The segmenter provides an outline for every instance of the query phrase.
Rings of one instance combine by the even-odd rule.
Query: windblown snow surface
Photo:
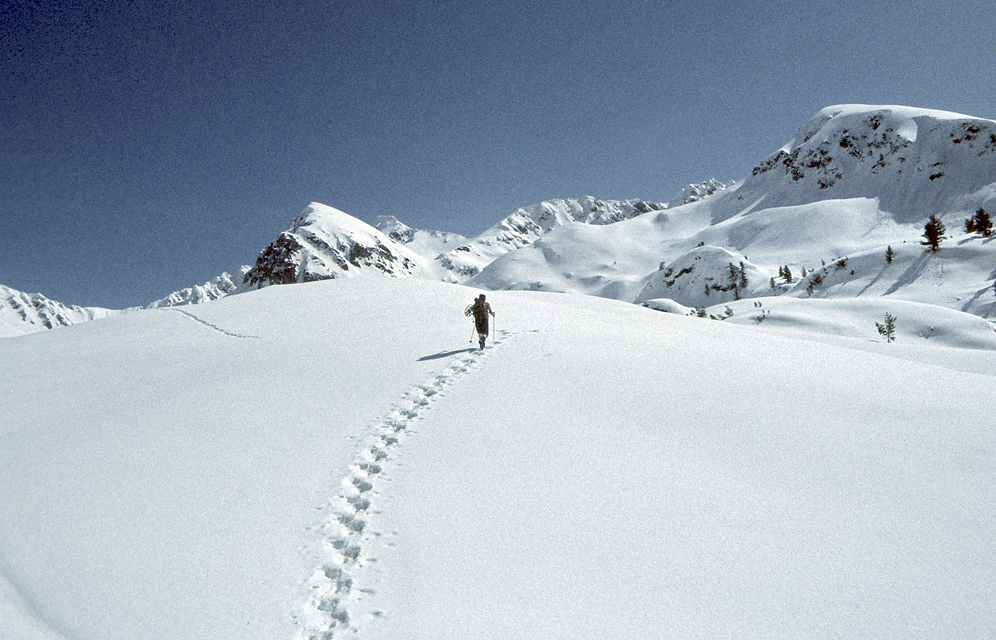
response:
[[[996,631],[996,438],[993,424],[996,336],[981,318],[924,304],[897,308],[897,341],[885,344],[872,326],[883,308],[864,309],[842,301],[785,299],[760,323],[748,320],[759,309],[748,305],[723,322],[665,313],[617,301],[569,294],[493,292],[496,338],[482,353],[469,347],[471,325],[462,312],[477,290],[418,279],[354,279],[271,287],[187,308],[144,310],[48,332],[5,339],[0,347],[0,633],[4,640],[265,639],[539,639],[704,637],[877,638],[991,638]],[[944,329],[921,338],[924,325]],[[846,306],[827,315],[820,305]]]

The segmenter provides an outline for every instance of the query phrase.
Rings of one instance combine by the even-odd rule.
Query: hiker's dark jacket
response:
[[[489,323],[488,319],[489,315],[494,315],[489,303],[479,300],[475,300],[475,302],[468,306],[465,310],[465,315],[469,316],[473,314],[476,329],[479,334],[487,335],[489,331]]]

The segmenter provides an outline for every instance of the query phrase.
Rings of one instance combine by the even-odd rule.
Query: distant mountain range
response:
[[[38,293],[31,294],[22,292],[0,284],[0,338],[56,328],[105,317],[119,312],[101,308],[70,306],[49,299]]]
[[[782,295],[812,297],[881,296],[945,306],[988,318],[996,314],[996,247],[991,238],[963,232],[963,222],[982,207],[996,212],[996,122],[942,111],[897,106],[841,105],[822,109],[783,147],[760,162],[746,178],[728,185],[714,180],[687,187],[668,204],[641,200],[555,199],[519,209],[475,237],[410,228],[393,216],[381,216],[373,227],[335,208],[312,202],[251,264],[149,304],[149,308],[193,304],[266,286],[344,277],[421,277],[491,289],[517,289],[584,293],[666,308],[703,308],[737,299]],[[113,311],[73,307],[3,287],[0,297],[0,335],[14,335],[103,317]],[[948,238],[937,253],[921,245],[924,224],[933,215],[945,223]]]

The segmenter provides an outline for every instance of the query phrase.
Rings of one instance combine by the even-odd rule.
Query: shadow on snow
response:
[[[478,350],[474,347],[462,349],[442,352],[431,355],[424,356],[418,359],[419,362],[445,358],[457,354],[477,351]]]

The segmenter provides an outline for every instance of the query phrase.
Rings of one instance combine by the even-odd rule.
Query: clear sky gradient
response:
[[[430,0],[290,1],[5,0],[0,11],[0,283],[71,304],[117,308],[143,304],[251,261],[311,201],[323,202],[369,222],[390,213],[412,226],[476,234],[519,207],[558,197],[669,200],[688,182],[742,179],[822,107],[840,103],[903,104],[996,119],[996,13],[990,0],[883,0],[724,2]]]

